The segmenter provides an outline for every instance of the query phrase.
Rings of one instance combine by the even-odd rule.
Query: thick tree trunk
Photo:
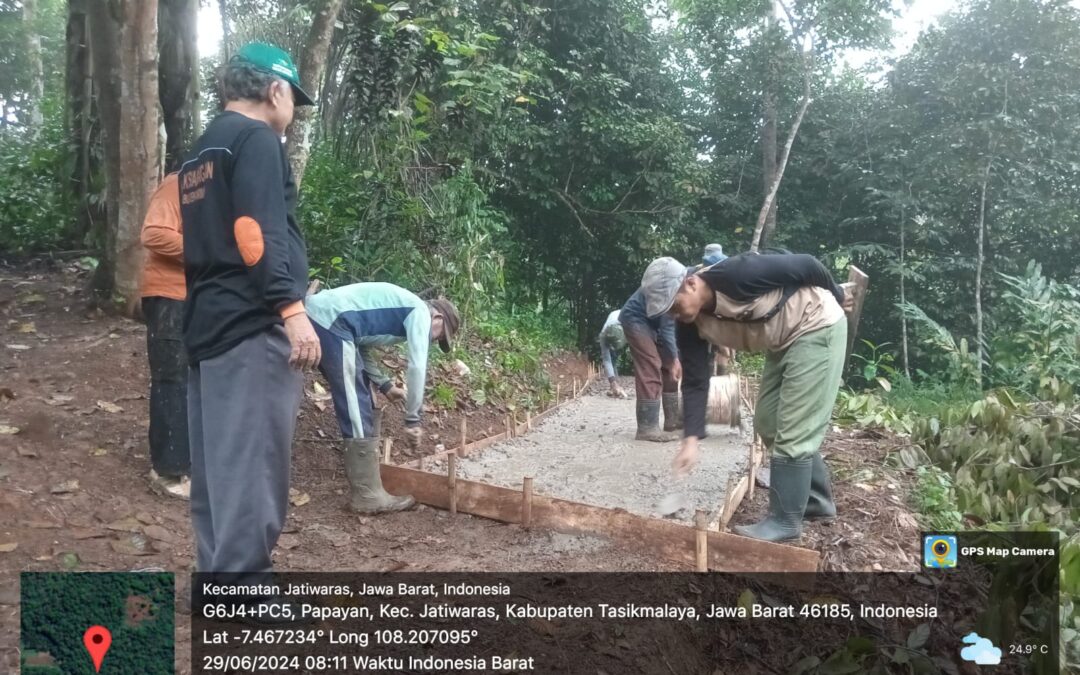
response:
[[[305,44],[299,65],[301,84],[305,91],[318,101],[327,61],[332,36],[337,19],[345,0],[322,0],[315,13]],[[298,107],[287,135],[290,157],[296,184],[300,185],[311,149],[315,128],[316,115],[312,107]]]
[[[79,246],[91,246],[90,235],[95,232],[102,235],[105,216],[104,204],[99,200],[91,200],[94,176],[100,171],[100,154],[101,130],[94,103],[94,98],[87,7],[87,0],[69,0],[66,33],[66,56],[65,75],[66,105],[65,118],[73,159],[70,183],[77,210],[68,239]]]
[[[126,304],[126,310],[133,311],[137,297],[142,256],[140,229],[149,196],[160,179],[158,161],[158,132],[159,124],[156,52],[157,46],[157,0],[94,0],[90,3],[91,47],[103,129],[108,219],[104,249],[95,284],[100,292]]]
[[[200,125],[199,80],[199,57],[197,49],[197,21],[199,0],[159,0],[158,26],[159,74],[159,92],[166,137],[164,164],[166,172],[177,170],[182,163]]]
[[[26,39],[25,46],[29,71],[29,104],[27,124],[32,134],[36,135],[40,130],[43,124],[41,106],[44,95],[44,73],[41,49],[41,42],[37,24],[37,0],[23,0],[23,19]]]

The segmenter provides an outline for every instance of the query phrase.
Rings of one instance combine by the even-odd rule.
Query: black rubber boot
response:
[[[661,404],[660,400],[640,400],[636,400],[637,419],[637,432],[634,440],[640,440],[656,442],[668,442],[678,440],[680,435],[665,432],[660,429],[659,423]]]
[[[809,498],[813,459],[809,457],[795,459],[774,455],[771,460],[770,479],[769,506],[768,517],[752,525],[734,527],[735,534],[766,541],[777,542],[796,540],[801,536],[803,515]]]
[[[662,402],[664,421],[664,431],[675,431],[683,428],[680,394],[678,392],[662,393]]]
[[[378,442],[377,438],[345,439],[345,464],[348,481],[350,485],[350,510],[356,513],[371,515],[381,513],[407,510],[416,504],[415,499],[411,495],[395,496],[387,493],[382,486],[379,465]]]
[[[837,513],[831,486],[830,473],[820,452],[813,455],[812,464],[811,482],[809,498],[803,518],[807,520],[826,519],[834,518]]]

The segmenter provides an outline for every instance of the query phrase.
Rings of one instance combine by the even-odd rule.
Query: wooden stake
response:
[[[393,440],[392,438],[385,438],[383,442],[383,463],[387,464],[391,464],[391,451]]]
[[[467,418],[463,416],[461,422],[459,454],[463,457],[467,455],[466,449],[467,445]]]
[[[525,413],[526,421],[525,420],[526,427],[526,431],[531,431],[532,427],[532,419],[531,412],[528,408]]]
[[[457,461],[457,451],[452,451],[447,454],[447,483],[449,495],[449,511],[451,515],[457,515],[457,487],[456,483]]]
[[[707,528],[708,518],[707,513],[703,510],[696,510],[694,521],[696,530],[695,551],[696,570],[699,572],[708,572],[708,535]]]
[[[752,499],[754,494],[757,470],[757,448],[758,438],[755,433],[749,451],[749,484],[747,494],[748,498]]]
[[[573,395],[572,397],[576,399],[579,396],[578,391],[578,380],[575,376],[573,383]]]
[[[561,403],[561,385],[557,383],[556,385],[555,404],[558,405]]]
[[[848,281],[841,285],[847,293],[851,294],[853,298],[853,307],[851,313],[846,315],[848,326],[847,347],[846,358],[850,355],[853,349],[868,286],[869,278],[863,271],[852,265],[849,269]]]
[[[533,477],[523,477],[523,488],[522,493],[523,497],[522,508],[522,527],[528,530],[531,526],[532,518],[533,486]]]
[[[505,419],[505,424],[506,431],[505,433],[507,441],[513,438],[510,414],[508,414]]]

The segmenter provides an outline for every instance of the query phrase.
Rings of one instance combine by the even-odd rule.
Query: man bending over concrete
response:
[[[412,496],[392,496],[382,488],[379,465],[379,441],[382,411],[373,407],[372,385],[392,401],[406,400],[405,426],[410,447],[418,449],[422,437],[421,412],[425,386],[429,344],[437,340],[445,353],[450,351],[450,341],[458,330],[460,319],[456,307],[449,301],[442,298],[426,302],[407,290],[389,283],[356,283],[307,297],[306,307],[323,349],[319,368],[329,383],[336,414],[345,443],[345,465],[351,493],[349,508],[356,513],[371,514],[404,510],[416,504]],[[408,363],[406,392],[395,386],[379,367],[372,348],[402,343],[408,342]]]
[[[601,352],[601,359],[605,374],[609,382],[609,396],[626,399],[627,395],[618,382],[618,376],[615,364],[619,354],[627,343],[624,330],[619,320],[620,310],[615,310],[610,313],[603,327],[599,337],[599,341]]]
[[[678,429],[679,388],[678,381],[683,377],[675,341],[675,324],[671,317],[660,315],[653,317],[647,316],[644,292],[639,288],[622,307],[619,318],[632,354],[636,394],[637,427],[636,440],[664,442],[677,440],[678,435],[666,433]],[[659,422],[662,401],[664,412],[664,427],[662,431]]]
[[[693,273],[673,258],[658,258],[647,267],[642,284],[650,317],[672,315],[678,322],[678,345],[686,366],[682,388],[686,403],[684,440],[673,465],[678,473],[687,471],[697,463],[698,440],[705,433],[705,416],[711,367],[708,360],[709,343],[750,351],[767,352],[755,413],[755,429],[771,452],[770,499],[768,516],[756,524],[734,528],[741,535],[771,541],[793,540],[801,536],[803,519],[834,517],[836,513],[828,470],[819,453],[841,380],[846,348],[845,310],[850,311],[850,302],[823,265],[810,255],[784,254],[740,254]]]

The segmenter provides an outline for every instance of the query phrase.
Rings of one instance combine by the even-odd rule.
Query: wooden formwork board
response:
[[[522,524],[525,512],[529,514],[528,525],[564,533],[597,535],[628,544],[666,560],[690,567],[695,565],[698,534],[695,528],[668,521],[635,515],[621,509],[610,509],[535,494],[531,490],[506,488],[457,478],[454,482],[456,511],[507,523]],[[718,531],[707,531],[708,569],[716,571],[754,573],[777,572],[812,572],[818,568],[819,555],[816,551],[756,540]],[[420,503],[447,510],[452,499],[449,476],[399,466],[381,465],[383,486],[394,494],[412,494]],[[530,506],[525,507],[527,496]]]

